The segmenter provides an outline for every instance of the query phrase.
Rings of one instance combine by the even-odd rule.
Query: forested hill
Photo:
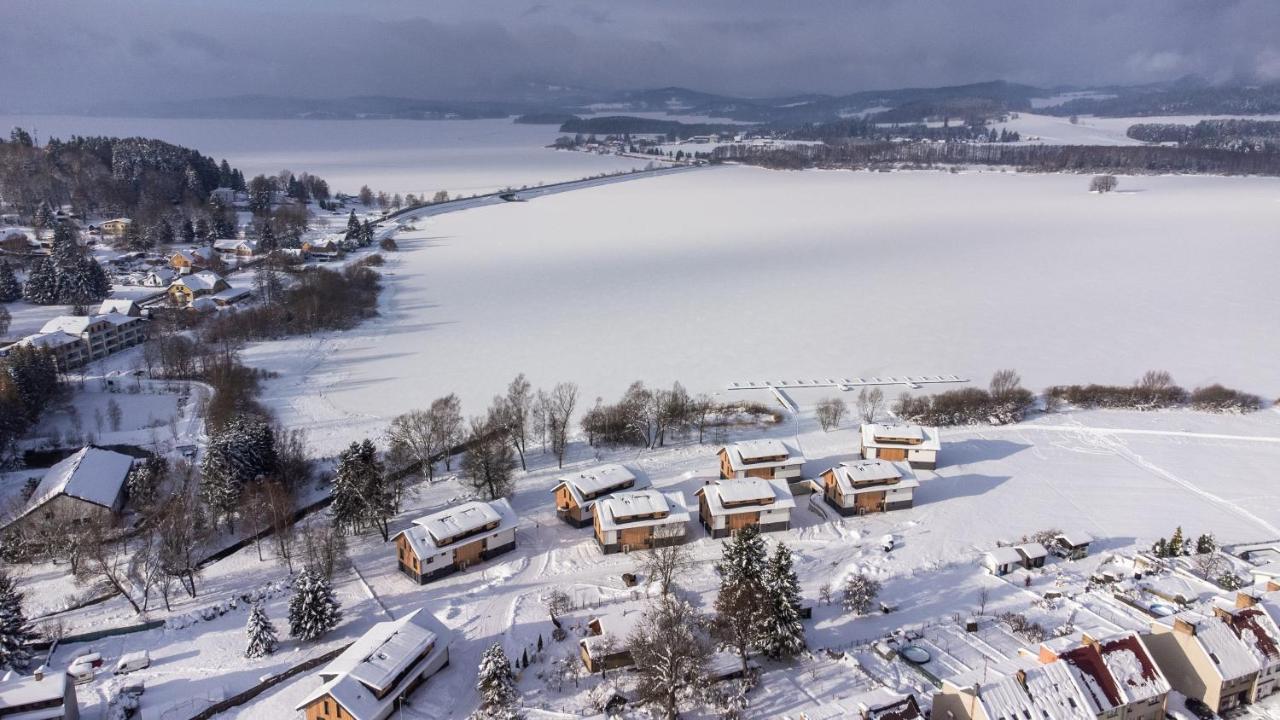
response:
[[[30,215],[41,202],[54,206],[69,205],[77,212],[118,213],[124,215],[148,214],[177,205],[202,205],[208,200],[210,192],[219,186],[244,187],[244,177],[224,160],[221,164],[197,151],[158,140],[141,138],[73,137],[68,140],[51,140],[43,146],[34,145],[29,134],[15,128],[7,140],[0,140],[0,198],[24,215]]]

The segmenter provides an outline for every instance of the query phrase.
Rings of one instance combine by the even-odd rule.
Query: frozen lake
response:
[[[452,195],[488,192],[508,186],[535,185],[645,166],[646,161],[573,152],[558,152],[545,148],[561,134],[556,126],[515,124],[508,119],[441,121],[386,120],[256,120],[115,118],[66,116],[0,115],[0,129],[20,126],[37,133],[41,143],[51,137],[67,138],[73,135],[138,136],[155,138],[186,146],[219,160],[224,158],[247,175],[274,174],[283,169],[309,172],[327,179],[332,190],[354,193],[365,183],[377,191],[432,195],[443,188]]]
[[[1086,176],[919,172],[775,172],[743,167],[724,167],[617,184],[430,218],[398,239],[403,250],[388,267],[382,317],[346,334],[257,345],[245,354],[249,362],[285,373],[268,384],[266,399],[289,425],[309,426],[316,444],[328,447],[380,431],[385,419],[455,390],[469,414],[478,414],[517,372],[525,372],[536,386],[569,379],[581,385],[579,408],[616,397],[636,378],[655,385],[681,380],[693,391],[721,392],[729,381],[867,375],[960,373],[984,381],[998,367],[1016,367],[1030,388],[1073,382],[1131,382],[1148,368],[1164,368],[1187,387],[1218,381],[1275,398],[1280,386],[1272,361],[1280,347],[1280,293],[1268,273],[1280,260],[1274,229],[1280,206],[1280,181],[1270,178],[1122,177],[1118,194],[1089,195]]]

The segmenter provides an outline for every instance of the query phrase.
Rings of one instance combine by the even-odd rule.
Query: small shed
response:
[[[1023,566],[1023,557],[1014,547],[1000,547],[984,553],[981,560],[982,565],[995,576],[1004,576]]]
[[[1049,552],[1040,542],[1030,542],[1019,545],[1014,548],[1021,557],[1023,567],[1030,569],[1043,567]]]
[[[1093,541],[1092,537],[1086,533],[1075,531],[1057,535],[1054,540],[1054,553],[1061,557],[1072,560],[1079,560],[1088,556],[1090,546]]]

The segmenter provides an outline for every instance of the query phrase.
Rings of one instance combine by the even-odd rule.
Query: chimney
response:
[[[1019,683],[1023,687],[1024,691],[1027,687],[1027,672],[1023,669],[1018,669],[1015,675]]]
[[[1059,659],[1057,654],[1045,644],[1041,644],[1039,647],[1038,660],[1043,664],[1049,664]]]
[[[1196,627],[1195,623],[1179,617],[1175,617],[1173,623],[1173,631],[1187,635],[1194,636],[1196,633]]]
[[[42,664],[34,670],[33,676],[36,681],[41,681],[44,679],[45,671],[45,666]]]
[[[1266,584],[1266,592],[1275,592],[1280,591],[1280,580],[1274,579],[1269,579]]]
[[[1237,591],[1235,606],[1238,609],[1253,607],[1257,604],[1258,598],[1250,592],[1243,590]]]

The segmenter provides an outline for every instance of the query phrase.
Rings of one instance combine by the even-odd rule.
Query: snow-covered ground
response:
[[[167,119],[21,115],[0,115],[0,127],[21,126],[37,133],[41,143],[51,137],[67,138],[73,134],[155,138],[183,145],[220,160],[224,158],[250,178],[258,173],[274,174],[286,168],[296,172],[308,172],[326,179],[332,190],[354,193],[365,183],[376,191],[432,196],[441,189],[453,195],[488,192],[507,187],[547,183],[644,166],[647,161],[585,153],[555,153],[544,148],[560,136],[558,126],[514,124],[510,119],[421,121],[411,120],[289,120]]]
[[[1147,123],[1193,125],[1206,119],[1233,119],[1274,120],[1280,117],[1276,115],[1227,116],[1199,115],[1135,117],[1106,117],[1080,116],[1074,124],[1066,117],[1062,117],[1023,112],[1007,122],[993,125],[996,129],[1007,129],[1020,132],[1024,144],[1077,145],[1141,145],[1140,141],[1127,137],[1126,132],[1131,125]]]
[[[1218,381],[1275,398],[1280,382],[1262,359],[1276,355],[1280,297],[1262,270],[1280,261],[1272,219],[1280,201],[1280,180],[1204,177],[1121,177],[1119,192],[1104,196],[1086,193],[1087,177],[989,172],[943,173],[779,172],[741,167],[723,167],[620,183],[427,218],[396,239],[402,251],[388,254],[381,316],[351,331],[254,345],[244,354],[248,363],[281,373],[265,384],[264,399],[287,425],[306,428],[318,449],[328,454],[353,439],[380,434],[389,418],[456,391],[468,414],[478,414],[521,371],[537,386],[572,380],[581,386],[579,407],[618,396],[633,379],[664,386],[678,379],[695,392],[719,392],[731,381],[847,376],[960,373],[983,383],[998,367],[1016,367],[1031,388],[1070,382],[1131,382],[1148,368],[1165,368],[1187,387]],[[794,395],[803,404],[823,394],[808,390]]]

